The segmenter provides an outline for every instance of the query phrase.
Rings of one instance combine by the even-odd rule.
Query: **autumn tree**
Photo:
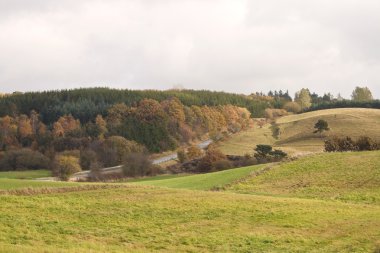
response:
[[[4,116],[6,117],[0,118],[0,148],[3,149],[10,146],[16,146],[18,145],[17,134],[17,124],[16,120],[12,117],[8,116]]]
[[[371,92],[368,87],[356,87],[354,91],[353,91],[351,96],[353,101],[368,101],[373,100],[373,97]]]
[[[96,120],[95,118],[95,123],[99,130],[99,135],[98,137],[102,139],[104,138],[108,131],[107,127],[107,123],[103,118],[101,115],[97,115]]]
[[[162,107],[166,113],[170,118],[170,119],[175,121],[179,123],[181,123],[185,122],[185,117],[186,119],[184,108],[184,106],[178,98],[174,97],[168,100],[165,100],[161,103]]]
[[[107,120],[108,124],[112,127],[116,127],[120,125],[123,119],[125,118],[132,113],[133,110],[125,104],[123,103],[119,103],[112,106],[108,109]]]
[[[195,158],[199,158],[203,155],[203,151],[200,148],[195,145],[193,145],[189,147],[187,151],[187,155],[190,160],[197,159]]]
[[[309,108],[311,105],[311,98],[310,93],[308,89],[302,88],[300,91],[295,94],[295,102],[297,102],[300,106],[302,111],[303,110]]]
[[[33,133],[33,131],[30,119],[25,115],[20,115],[18,119],[18,134],[20,138],[25,138],[30,137]]]
[[[79,120],[75,119],[72,115],[66,115],[61,117],[60,117],[57,122],[54,123],[53,128],[53,134],[58,137],[60,136],[64,136],[75,131],[80,130],[81,126]]]
[[[71,156],[57,156],[54,163],[53,174],[58,177],[62,180],[67,181],[71,176],[77,172],[81,171],[81,168],[79,164],[79,160],[77,157]]]
[[[206,152],[205,156],[202,158],[200,163],[199,168],[201,172],[207,172],[212,171],[216,169],[215,166],[217,162],[227,160],[227,157],[219,150],[215,148],[209,148]]]
[[[289,112],[296,113],[302,112],[300,111],[302,110],[300,105],[296,102],[288,102],[284,105],[284,109]]]

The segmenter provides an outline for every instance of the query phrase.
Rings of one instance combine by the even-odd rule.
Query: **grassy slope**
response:
[[[319,119],[323,119],[327,121],[331,130],[323,135],[328,136],[334,135],[345,136],[358,137],[362,135],[366,135],[380,141],[380,133],[379,129],[380,121],[380,110],[376,109],[359,109],[361,108],[349,109],[335,109],[316,111],[298,115],[293,115],[279,119],[277,122],[281,129],[281,133],[280,140],[276,142],[277,145],[286,147],[287,146],[292,147],[296,149],[310,151],[314,151],[318,150],[322,150],[323,142],[319,135],[313,133],[314,129],[314,125]]]
[[[228,190],[241,193],[265,194],[298,197],[329,199],[338,199],[348,201],[380,204],[380,151],[374,151],[372,152],[338,153],[326,153],[312,156],[304,157],[292,162],[279,165],[273,168],[268,172],[256,177],[252,177],[231,186]]]
[[[46,177],[50,177],[51,175],[51,171],[47,170],[29,170],[25,171],[14,171],[4,172],[0,172],[0,178],[17,179],[32,179]]]
[[[379,129],[380,121],[380,110],[376,109],[345,108],[343,109],[333,109],[317,111],[302,114],[292,115],[280,118],[276,121],[282,131],[279,140],[273,139],[269,124],[265,125],[262,129],[256,127],[247,131],[234,135],[228,140],[219,146],[224,153],[242,155],[246,153],[252,153],[256,144],[270,144],[282,149],[292,154],[306,153],[311,152],[319,152],[323,150],[323,140],[320,135],[313,133],[314,124],[320,119],[325,119],[329,124],[331,130],[324,135],[346,135],[354,137],[358,137],[361,135],[367,135],[380,141],[380,133]]]
[[[233,135],[227,140],[222,142],[219,146],[219,148],[223,153],[233,155],[242,155],[249,154],[253,153],[253,148],[258,144],[273,144],[276,140],[273,138],[271,129],[270,128],[271,124],[267,124],[261,128],[255,126],[247,130]]]
[[[143,181],[137,182],[137,184],[146,185],[150,185],[163,187],[176,188],[181,188],[199,190],[208,190],[217,187],[221,187],[241,178],[248,176],[251,173],[260,169],[264,167],[264,165],[256,165],[258,166],[244,167],[245,168],[232,169],[218,172],[188,176],[167,179],[157,180]]]
[[[0,191],[3,190],[9,190],[27,188],[31,188],[52,187],[61,187],[72,186],[76,186],[79,184],[64,182],[48,182],[40,181],[28,180],[10,179],[4,178],[0,178]]]
[[[211,192],[131,186],[127,188],[32,196],[0,196],[0,251],[5,252],[142,252],[150,251],[177,252],[347,252],[372,252],[380,236],[380,206],[315,200],[282,198],[247,195],[219,192]]]

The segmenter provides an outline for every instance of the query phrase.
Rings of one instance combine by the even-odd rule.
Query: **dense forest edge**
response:
[[[96,170],[103,167],[121,165],[127,158],[131,161],[140,160],[142,165],[148,154],[157,153],[191,145],[205,138],[210,138],[215,141],[248,128],[256,124],[260,125],[261,120],[255,122],[252,118],[264,118],[272,120],[285,115],[323,109],[355,107],[380,108],[380,100],[374,100],[368,88],[356,87],[352,94],[352,100],[345,100],[339,96],[335,97],[329,93],[322,96],[303,88],[292,98],[287,91],[271,91],[266,94],[257,92],[248,95],[202,90],[122,90],[106,88],[92,88],[68,90],[21,93],[17,92],[0,96],[0,170],[45,169],[56,169],[58,174],[62,174],[61,168],[69,174],[85,169]],[[219,152],[209,152],[211,157],[225,157]],[[194,150],[194,154],[201,154],[200,150]],[[220,168],[229,167],[220,163]],[[150,173],[150,169],[142,173]],[[147,169],[151,167],[145,163]]]

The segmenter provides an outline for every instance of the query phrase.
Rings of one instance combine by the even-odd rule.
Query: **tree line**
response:
[[[13,116],[23,114],[27,115],[33,110],[37,112],[40,116],[41,121],[48,125],[52,124],[62,116],[70,114],[82,123],[93,121],[99,115],[106,116],[109,108],[118,103],[123,103],[129,106],[136,106],[142,99],[153,99],[160,102],[176,96],[185,106],[204,106],[233,105],[247,108],[251,113],[253,117],[262,117],[266,108],[271,105],[267,101],[260,99],[253,99],[248,96],[223,92],[216,92],[204,90],[169,90],[165,91],[151,90],[124,90],[105,88],[83,88],[82,89],[51,91],[38,92],[16,93],[0,97],[0,117],[8,115]]]

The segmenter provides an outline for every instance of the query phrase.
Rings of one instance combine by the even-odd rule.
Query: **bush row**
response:
[[[380,143],[374,140],[367,136],[363,136],[358,138],[359,139],[354,140],[350,137],[339,137],[335,136],[325,141],[325,151],[328,152],[335,152],[356,151],[365,151],[380,150]]]

